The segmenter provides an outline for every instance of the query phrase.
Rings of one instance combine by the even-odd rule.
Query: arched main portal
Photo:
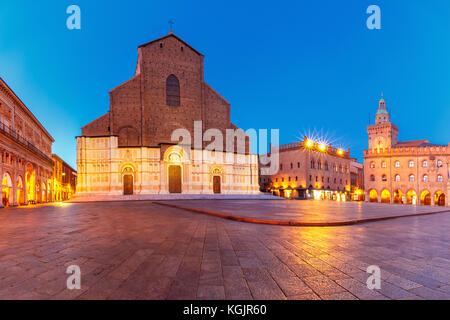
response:
[[[435,194],[435,205],[440,206],[445,206],[445,194],[441,191],[437,191]]]
[[[182,188],[183,180],[183,169],[184,157],[184,153],[182,148],[178,146],[173,146],[166,150],[164,157],[164,159],[167,165],[167,173],[168,189],[169,193],[182,193],[183,187]]]
[[[429,191],[428,190],[424,190],[421,194],[420,200],[422,205],[431,205],[431,195]]]
[[[19,206],[24,204],[24,196],[23,181],[21,176],[18,176],[16,185],[17,189],[16,201]]]
[[[180,165],[169,165],[169,193],[182,193],[182,178],[181,173],[182,175],[182,170]]]
[[[128,166],[122,170],[123,190],[123,194],[126,195],[133,195],[134,193],[134,171],[132,167]]]
[[[12,187],[13,187],[11,177],[8,173],[4,173],[3,177],[2,178],[1,188],[2,198],[2,203],[4,207],[7,207],[13,204],[13,200]]]
[[[382,191],[381,196],[381,202],[384,203],[390,203],[391,201],[391,196],[390,192],[386,189]]]
[[[370,189],[369,196],[369,201],[372,202],[378,202],[378,195],[376,190],[372,189],[371,191]]]
[[[403,194],[401,190],[399,189],[398,189],[394,191],[394,203],[401,204],[403,203]]]
[[[406,200],[407,198],[407,204],[409,204],[416,205],[417,203],[417,195],[415,191],[413,190],[409,190],[407,193]]]

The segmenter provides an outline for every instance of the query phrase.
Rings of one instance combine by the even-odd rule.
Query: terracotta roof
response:
[[[171,33],[167,35],[149,42],[141,45],[138,48],[144,47],[153,43],[160,41],[169,37],[173,37],[175,38],[191,49],[199,55],[202,56],[204,55],[202,54],[188,44],[180,38],[175,35],[172,33]]]
[[[435,144],[430,143],[427,139],[423,139],[421,140],[403,141],[399,142],[392,147],[423,147],[440,146]]]

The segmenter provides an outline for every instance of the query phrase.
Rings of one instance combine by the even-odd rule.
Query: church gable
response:
[[[160,47],[160,48],[164,48],[164,43],[166,43],[166,40],[171,39],[176,39],[178,44],[181,45],[180,49],[180,51],[182,47],[184,52],[184,50],[183,46],[189,49],[195,53],[196,54],[203,57],[203,55],[195,49],[185,42],[183,40],[172,33],[169,33],[171,34],[165,36],[149,42],[145,44],[140,45],[138,48],[142,48],[150,46],[154,46],[156,45]]]

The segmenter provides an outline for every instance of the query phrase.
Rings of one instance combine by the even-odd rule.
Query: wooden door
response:
[[[182,193],[182,183],[181,170],[181,166],[175,165],[171,165],[173,166],[169,166],[169,192],[172,193]]]
[[[438,199],[438,206],[445,206],[445,195],[443,194],[441,194]]]
[[[220,194],[221,192],[221,177],[219,176],[214,176],[213,179],[213,190],[215,194]]]
[[[133,175],[128,174],[123,176],[123,189],[124,195],[133,195],[134,192],[133,187]]]

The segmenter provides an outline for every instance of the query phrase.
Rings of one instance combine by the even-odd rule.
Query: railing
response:
[[[54,161],[43,152],[36,147],[29,141],[28,141],[19,135],[10,126],[6,126],[5,124],[0,122],[0,133],[2,133],[19,144],[51,163]]]

